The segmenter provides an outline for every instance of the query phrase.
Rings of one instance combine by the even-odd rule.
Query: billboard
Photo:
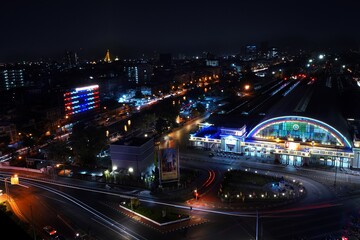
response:
[[[176,148],[165,148],[159,150],[159,157],[160,171],[160,175],[161,181],[164,181],[177,180],[179,176],[179,163],[178,159],[179,159],[178,153]]]
[[[283,146],[287,149],[294,150],[300,150],[300,143],[294,142],[285,141],[285,146]]]

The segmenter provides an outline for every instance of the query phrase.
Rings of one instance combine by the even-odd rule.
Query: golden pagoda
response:
[[[108,49],[105,56],[104,61],[108,63],[110,63],[111,62],[109,49]]]

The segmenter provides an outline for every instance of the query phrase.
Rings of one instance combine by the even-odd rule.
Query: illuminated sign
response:
[[[237,139],[231,136],[229,136],[225,138],[225,144],[235,145],[236,143],[236,141]]]
[[[10,180],[11,184],[11,185],[15,185],[19,184],[19,179],[17,175],[14,175],[13,177],[12,175],[10,179],[12,180]]]
[[[176,148],[167,148],[159,150],[159,156],[158,156],[160,167],[160,176],[162,181],[174,180],[178,179],[179,175],[179,160],[177,150]]]
[[[76,114],[87,111],[93,109],[99,108],[100,104],[99,93],[99,86],[97,85],[92,85],[90,86],[82,87],[73,89],[73,90],[65,93],[64,95],[64,99],[65,115],[68,116]]]
[[[287,141],[285,142],[285,146],[283,146],[287,149],[292,150],[300,150],[300,143],[295,142],[291,142]]]

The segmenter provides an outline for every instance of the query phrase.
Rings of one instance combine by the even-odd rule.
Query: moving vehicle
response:
[[[54,238],[57,234],[57,230],[53,227],[49,225],[48,225],[44,227],[43,226],[43,230],[47,233],[48,236],[54,236]]]

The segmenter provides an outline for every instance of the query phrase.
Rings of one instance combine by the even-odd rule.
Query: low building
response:
[[[130,137],[132,138],[122,139],[111,144],[110,147],[110,153],[113,169],[116,169],[120,171],[124,171],[135,176],[145,176],[150,175],[152,170],[154,166],[154,151],[155,147],[153,138],[143,137]]]
[[[18,136],[16,128],[16,125],[12,123],[2,122],[0,122],[0,138],[7,137],[9,138],[9,143],[16,143],[14,142],[18,141]]]

